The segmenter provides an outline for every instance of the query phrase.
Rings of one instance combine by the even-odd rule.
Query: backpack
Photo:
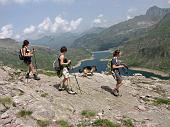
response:
[[[24,56],[22,54],[22,47],[19,51],[19,58],[20,60],[24,60]]]
[[[56,58],[53,63],[53,67],[57,74],[57,75],[59,78],[62,77],[62,68],[60,64],[60,60],[58,56],[56,56]]]
[[[111,74],[113,70],[112,67],[112,59],[109,59],[107,64],[107,68],[106,71],[110,74]]]

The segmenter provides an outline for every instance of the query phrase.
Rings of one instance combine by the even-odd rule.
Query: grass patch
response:
[[[155,98],[154,103],[155,105],[159,105],[163,104],[170,105],[170,99],[166,98]]]
[[[122,122],[123,126],[128,127],[134,127],[134,125],[132,121],[132,119],[128,118],[129,119],[124,119]]]
[[[68,124],[69,123],[63,120],[58,121],[56,122],[58,126],[59,127],[72,127]]]
[[[92,124],[93,126],[104,127],[122,127],[118,124],[116,124],[106,119],[100,119],[98,120],[97,120]]]
[[[4,105],[4,107],[9,108],[12,103],[13,103],[10,97],[0,97],[0,104]]]
[[[24,117],[31,116],[32,115],[32,111],[22,110],[18,112],[17,115],[19,117]]]
[[[89,110],[85,110],[81,112],[81,115],[86,117],[87,118],[93,117],[97,114],[93,111]]]
[[[80,123],[76,126],[79,127],[85,127],[88,126],[84,123]]]
[[[40,127],[45,127],[49,126],[49,121],[37,120],[37,125]]]
[[[45,93],[41,94],[41,97],[47,97],[48,95],[48,93]]]

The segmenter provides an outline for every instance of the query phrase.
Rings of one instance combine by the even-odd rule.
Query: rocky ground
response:
[[[70,95],[65,91],[60,92],[57,88],[60,79],[55,76],[48,76],[40,73],[41,80],[37,81],[30,79],[27,81],[24,77],[24,73],[18,70],[14,70],[8,67],[1,67],[0,72],[0,127],[61,127],[68,127],[63,125],[59,125],[59,121],[63,120],[74,127],[78,126],[81,127],[92,126],[96,120],[106,119],[116,124],[115,127],[120,126],[135,127],[170,127],[170,81],[160,80],[156,78],[148,79],[142,76],[136,76],[124,77],[123,85],[121,88],[121,92],[122,96],[117,97],[113,96],[110,92],[111,88],[113,88],[116,83],[112,76],[103,74],[96,73],[91,77],[86,78],[78,76],[80,74],[76,74],[82,91],[78,89],[74,76],[72,76],[71,81],[73,88],[78,94],[74,95]],[[92,115],[83,115],[82,111],[87,112],[91,112]],[[113,127],[115,126],[107,125],[102,127]]]

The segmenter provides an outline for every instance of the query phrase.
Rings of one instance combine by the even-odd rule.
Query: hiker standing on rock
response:
[[[21,51],[20,49],[21,53],[21,54],[23,58],[24,63],[28,66],[28,73],[26,74],[26,78],[30,78],[30,75],[29,75],[31,71],[33,75],[35,80],[40,80],[40,79],[37,75],[37,73],[32,62],[32,57],[34,54],[35,50],[33,49],[32,51],[28,49],[29,47],[29,41],[28,40],[24,40],[23,43]]]
[[[63,74],[64,78],[62,82],[59,87],[60,92],[61,91],[64,90],[68,90],[66,91],[70,94],[74,94],[77,93],[73,91],[70,84],[70,80],[69,67],[71,63],[71,60],[67,60],[65,57],[66,51],[67,53],[67,49],[64,45],[60,50],[59,61],[62,71],[62,76]],[[66,83],[67,81],[67,85]]]
[[[120,74],[120,68],[124,68],[126,66],[122,65],[121,64],[119,58],[121,55],[121,54],[120,50],[117,50],[113,52],[113,57],[111,63],[112,70],[112,74],[115,79],[117,82],[116,86],[112,91],[112,92],[115,96],[119,96],[119,89],[122,84],[122,78]]]

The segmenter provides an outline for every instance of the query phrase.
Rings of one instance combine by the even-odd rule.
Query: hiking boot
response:
[[[34,75],[34,80],[40,80],[40,76],[39,78],[35,73]]]
[[[67,89],[68,94],[73,94],[71,95],[78,94],[76,92],[71,89]]]
[[[29,73],[27,73],[25,77],[26,79],[30,79]]]

